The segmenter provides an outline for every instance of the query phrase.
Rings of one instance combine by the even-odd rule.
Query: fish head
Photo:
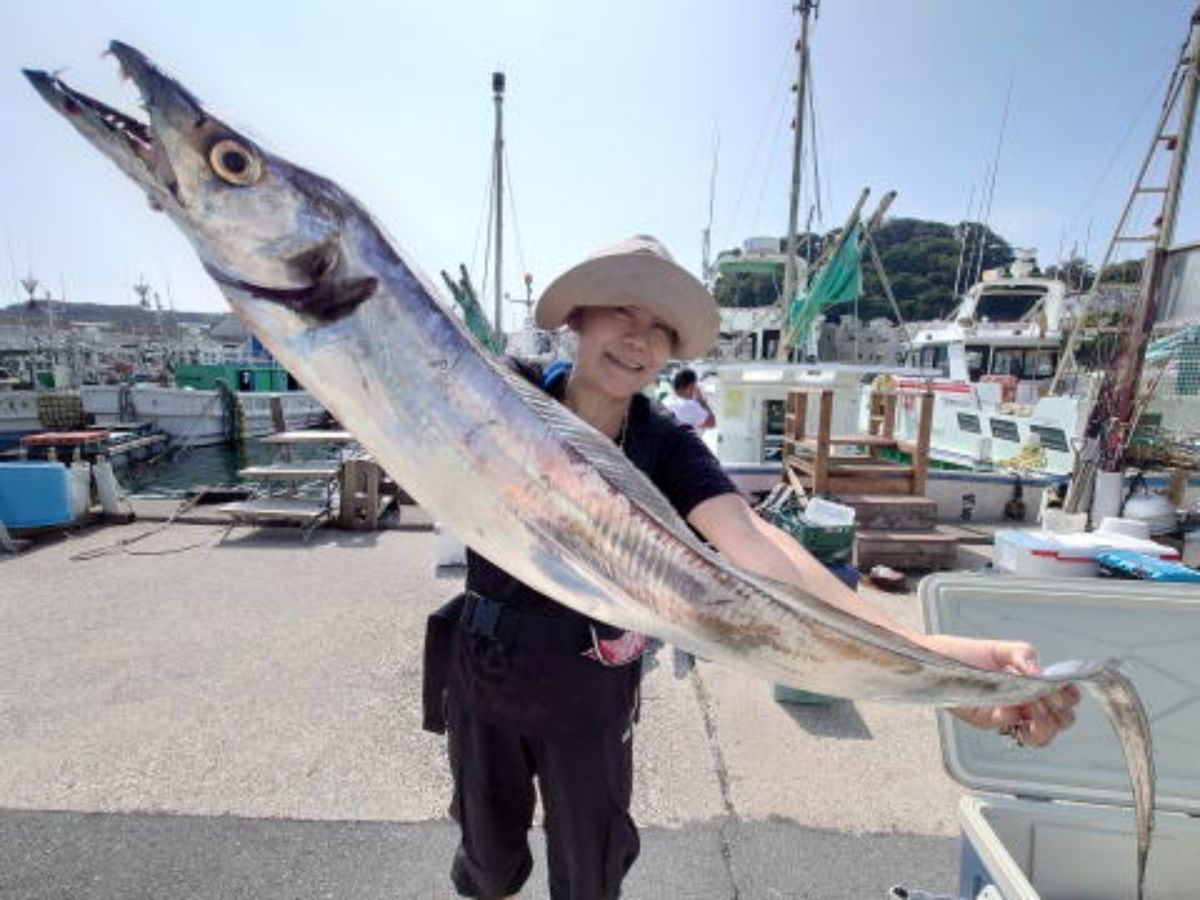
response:
[[[339,278],[348,213],[355,208],[336,185],[273,155],[206,109],[195,96],[138,50],[115,40],[108,50],[139,91],[147,121],[138,120],[76,90],[51,73],[28,70],[24,73],[42,97],[146,193],[153,208],[165,212],[191,241],[209,273],[223,286],[236,309],[238,297],[246,295],[270,300],[327,320],[345,314],[374,291],[375,280]]]

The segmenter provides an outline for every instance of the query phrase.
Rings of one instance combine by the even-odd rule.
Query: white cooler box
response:
[[[1029,640],[1037,645],[1043,662],[1118,656],[1141,693],[1151,720],[1157,772],[1156,823],[1147,872],[1147,900],[1200,899],[1200,768],[1200,591],[1195,586],[1146,582],[980,576],[949,574],[924,579],[919,591],[929,631]],[[961,856],[959,895],[974,900],[990,888],[1005,900],[1128,900],[1136,895],[1135,827],[1130,788],[1119,743],[1098,706],[1085,689],[1075,724],[1047,749],[1020,748],[1003,736],[971,728],[944,712],[938,716],[945,765],[950,775],[972,791],[960,804]]]
[[[1001,571],[1023,576],[1042,577],[1097,577],[1101,571],[1095,555],[1107,550],[1129,550],[1145,553],[1165,561],[1179,561],[1181,555],[1174,548],[1151,541],[1114,533],[1057,533],[1044,531],[1003,530],[996,532],[994,547],[994,566]]]

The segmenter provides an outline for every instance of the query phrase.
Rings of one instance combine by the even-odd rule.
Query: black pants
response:
[[[527,839],[535,807],[534,778],[544,806],[551,897],[555,900],[609,900],[619,897],[621,881],[638,856],[640,843],[629,809],[632,783],[632,725],[627,722],[614,723],[614,729],[598,733],[531,738],[472,716],[451,698],[447,710],[449,756],[454,779],[454,793],[450,813],[461,827],[461,841],[452,866],[452,880],[460,896],[491,900],[518,892],[529,876],[533,863]]]

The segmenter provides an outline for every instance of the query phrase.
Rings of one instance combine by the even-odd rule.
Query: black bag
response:
[[[445,707],[448,688],[448,672],[454,640],[465,601],[465,595],[460,594],[441,607],[427,618],[424,653],[422,700],[423,704],[423,729],[436,734],[444,734],[446,730]]]

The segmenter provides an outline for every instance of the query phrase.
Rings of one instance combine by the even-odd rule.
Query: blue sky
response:
[[[147,52],[222,115],[275,152],[339,181],[363,201],[428,272],[482,260],[481,230],[492,133],[491,71],[507,72],[506,132],[519,235],[509,229],[505,289],[520,295],[523,269],[533,273],[535,292],[593,248],[639,231],[661,236],[683,264],[698,273],[715,133],[720,140],[713,227],[715,247],[734,246],[747,236],[784,233],[790,160],[789,97],[797,19],[788,0],[608,0],[604,2],[212,2],[195,5],[142,2],[7,3],[0,6],[0,246],[1,303],[22,297],[13,279],[30,270],[68,300],[129,303],[139,274],[183,310],[220,310],[224,304],[182,237],[117,172],[50,111],[19,76],[20,67],[63,68],[69,83],[130,109],[136,96],[99,52],[115,36]],[[1132,181],[1192,10],[1193,0],[824,0],[813,31],[813,68],[826,229],[840,223],[861,186],[900,192],[892,214],[955,221],[965,216],[971,192],[980,195],[996,145],[1010,83],[1011,104],[990,219],[1014,245],[1036,247],[1044,263],[1075,244],[1097,260]],[[1179,238],[1200,238],[1188,203]]]

